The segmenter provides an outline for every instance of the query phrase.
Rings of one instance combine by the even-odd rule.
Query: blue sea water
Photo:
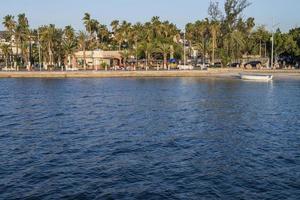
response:
[[[184,78],[143,78],[139,79],[0,79],[0,199],[190,199],[300,199],[300,80],[277,80],[268,83],[250,82],[235,80]]]

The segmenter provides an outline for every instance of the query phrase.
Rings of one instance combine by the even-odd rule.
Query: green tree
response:
[[[296,43],[297,47],[295,48],[293,53],[292,54],[296,56],[300,56],[300,28],[298,27],[299,28],[294,28],[290,30],[288,34],[291,36]]]
[[[270,43],[271,34],[266,30],[265,26],[258,26],[254,32],[253,32],[251,40],[252,44],[254,44],[255,45],[251,48],[256,51],[254,52],[260,55],[261,58],[263,56],[263,52],[262,54],[263,50],[266,57],[267,54],[266,49],[268,43]],[[263,44],[264,46],[264,51],[263,48]]]
[[[211,37],[212,49],[212,63],[215,63],[215,50],[217,47],[218,42],[218,38],[220,31],[220,23],[217,21],[211,21],[209,26],[210,28],[209,27]]]
[[[13,54],[12,39],[14,37],[14,33],[16,26],[16,21],[14,20],[14,16],[10,15],[6,15],[3,20],[3,23],[2,23],[8,32],[9,34],[9,41],[10,47],[12,54],[12,58],[13,56]]]
[[[78,42],[78,47],[82,52],[83,50],[83,65],[85,71],[87,69],[86,62],[86,47],[88,36],[84,31],[80,31],[78,34],[77,38]]]
[[[20,46],[21,54],[21,63],[24,65],[25,62],[28,70],[30,70],[31,64],[29,63],[30,59],[30,52],[31,34],[29,27],[29,23],[27,18],[25,14],[19,14],[18,17],[18,22],[17,24],[15,33],[16,37],[17,55],[18,55],[18,51]]]
[[[91,17],[89,13],[85,13],[83,19],[82,19],[84,23],[86,31],[90,34],[90,39],[92,38],[93,30],[93,23]]]
[[[12,53],[11,50],[10,45],[6,44],[2,44],[1,46],[0,44],[0,48],[4,58],[5,62],[6,69],[8,67],[8,63],[9,57]]]
[[[72,60],[75,50],[77,46],[77,43],[75,34],[75,30],[70,26],[66,26],[63,32],[63,45],[65,53],[67,57],[67,66],[70,67],[70,66],[75,67],[73,66],[72,65]]]
[[[292,55],[294,55],[297,50],[297,43],[294,39],[292,35],[287,33],[282,33],[279,28],[275,33],[274,38],[274,49],[275,57],[281,55],[279,54],[286,53]]]
[[[222,25],[222,34],[224,38],[223,41],[223,45],[225,49],[227,52],[226,54],[230,56],[231,58],[236,57],[237,52],[236,51],[237,49],[241,49],[240,45],[244,45],[244,41],[243,34],[240,33],[245,33],[247,34],[248,33],[246,29],[245,28],[244,23],[241,16],[242,12],[251,4],[246,0],[226,0],[224,7],[225,12],[225,16]],[[249,19],[247,26],[248,24],[250,29],[251,22]],[[235,36],[238,36],[238,38],[231,38]]]
[[[60,39],[59,36],[61,36],[60,31],[57,29],[56,28],[54,24],[50,24],[50,25],[43,26],[39,28],[40,36],[41,47],[43,60],[45,62],[45,66],[43,66],[47,69],[49,69],[50,66],[53,67],[55,63],[54,62],[54,58],[55,50],[59,44],[59,43],[56,41]]]
[[[187,24],[186,28],[187,38],[190,42],[191,41],[192,46],[199,51],[202,52],[202,58],[204,62],[204,58],[205,59],[209,44],[210,40],[209,41],[210,36],[210,32],[211,32],[209,23],[208,19],[206,19],[202,21],[199,20],[194,23],[191,23]]]

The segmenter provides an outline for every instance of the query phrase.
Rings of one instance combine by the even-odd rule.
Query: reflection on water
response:
[[[212,79],[182,78],[148,79],[0,79],[0,199],[30,198],[35,199],[177,199],[221,198],[226,199],[295,199],[299,198],[300,150],[300,82],[296,80],[278,80],[267,83],[247,82],[236,79],[232,80]]]

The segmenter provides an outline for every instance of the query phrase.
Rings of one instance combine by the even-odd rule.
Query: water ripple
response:
[[[237,80],[200,79],[194,78],[148,79],[0,79],[0,199],[226,199],[298,199],[300,195],[300,111],[300,82],[296,80],[283,80],[275,81],[271,84],[244,82]]]

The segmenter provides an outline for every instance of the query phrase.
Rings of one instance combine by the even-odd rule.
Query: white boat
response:
[[[273,75],[269,75],[257,74],[240,74],[240,78],[244,80],[248,80],[263,81],[269,81],[273,79]]]

